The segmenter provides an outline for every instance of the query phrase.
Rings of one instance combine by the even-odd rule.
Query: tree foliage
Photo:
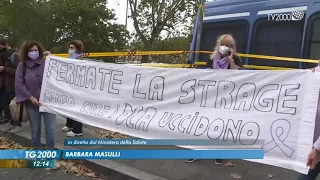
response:
[[[183,36],[187,36],[193,18],[195,14],[196,6],[198,5],[198,1],[192,0],[129,0],[131,15],[136,33],[137,36],[142,42],[144,49],[152,49],[154,41],[162,39],[162,35],[166,37]]]
[[[160,40],[156,40],[153,44],[152,50],[155,51],[188,51],[190,42],[190,37],[171,37],[173,38],[168,38]],[[149,56],[149,61],[151,61],[157,63],[179,64],[182,64],[186,62],[187,54],[185,53],[180,53],[182,54],[168,55],[153,55]],[[131,43],[129,48],[127,48],[131,51],[138,51],[144,48],[141,42],[142,41],[135,41]]]
[[[115,14],[107,8],[107,0],[76,0],[0,0],[0,35],[3,35],[9,38],[14,45],[18,45],[25,40],[35,40],[39,41],[48,49],[58,53],[66,52],[66,43],[74,39],[80,39],[84,42],[86,52],[91,52],[112,51],[117,48],[120,49],[125,45],[125,39],[128,34],[123,25],[115,24]]]
[[[130,8],[131,14],[130,18],[132,18],[134,26],[136,37],[141,41],[142,49],[145,50],[155,50],[156,43],[162,40],[167,38],[178,37],[186,37],[187,40],[192,32],[192,23],[195,17],[199,4],[199,0],[128,0]],[[145,57],[141,60],[144,62],[148,62],[148,57]],[[172,48],[167,50],[173,50]]]
[[[126,40],[128,33],[123,26],[115,23],[115,14],[107,6],[106,0],[37,0],[0,0],[0,34],[9,38],[12,46],[19,46],[23,40],[36,40],[41,42],[46,49],[50,50],[54,53],[62,53],[66,52],[66,43],[74,39],[81,39],[84,43],[86,52],[97,52],[120,50],[126,49]],[[200,0],[129,0],[129,7],[134,24],[135,32],[136,46],[138,50],[187,50],[192,29],[192,25]],[[158,62],[173,62],[172,58],[168,58],[163,60],[156,58]]]
[[[171,37],[173,38],[168,38],[163,40],[159,40],[154,43],[154,45],[153,49],[157,51],[188,51],[190,40],[189,38],[183,37]],[[170,55],[156,56],[152,56],[152,61],[160,63],[177,64],[182,64],[186,62],[187,55],[186,53],[182,53],[180,54]]]

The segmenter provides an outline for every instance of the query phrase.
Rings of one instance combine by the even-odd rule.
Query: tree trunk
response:
[[[152,50],[153,42],[153,41],[151,42],[150,40],[146,42],[143,42],[143,47],[144,51],[148,51]],[[149,63],[149,59],[150,55],[143,55],[141,61],[141,63]]]

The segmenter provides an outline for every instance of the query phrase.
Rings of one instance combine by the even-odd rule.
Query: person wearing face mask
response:
[[[231,69],[238,70],[243,69],[243,66],[242,61],[240,57],[236,55],[235,42],[235,41],[232,36],[228,34],[224,34],[218,38],[214,51],[210,57],[210,59],[208,60],[206,65],[208,69]],[[220,159],[216,159],[215,162],[218,166],[222,164],[222,160]],[[184,161],[187,163],[191,163],[195,161],[195,159],[189,159]]]
[[[41,147],[41,118],[43,118],[45,127],[46,142],[46,146],[52,149],[55,147],[56,115],[51,113],[45,112],[39,112],[39,106],[41,105],[39,101],[44,70],[45,65],[44,56],[44,50],[42,46],[39,42],[33,41],[26,41],[21,47],[19,51],[20,58],[22,62],[18,66],[16,71],[15,80],[16,103],[25,102],[26,107],[29,121],[31,128],[31,138],[32,142],[31,147],[33,148],[37,148]],[[58,168],[59,164],[55,163],[54,169]]]
[[[226,34],[219,37],[216,43],[216,47],[215,47],[214,51],[207,62],[207,68],[216,69],[243,69],[243,66],[242,61],[240,57],[236,55],[235,41],[231,35],[227,34]]]
[[[63,133],[64,132],[68,132],[65,134],[69,137],[80,136],[82,136],[82,123],[71,119],[69,118],[67,118],[66,126],[62,128]],[[68,51],[69,57],[67,58],[75,59],[79,59],[79,60],[83,59],[84,56],[83,51],[84,47],[82,42],[79,40],[73,40],[75,41],[71,41],[68,45]]]

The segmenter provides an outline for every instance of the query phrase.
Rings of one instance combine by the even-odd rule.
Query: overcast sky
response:
[[[121,24],[125,25],[126,17],[126,4],[127,6],[126,0],[108,0],[108,8],[110,9],[114,9],[118,23]],[[133,22],[129,17],[128,19],[128,31],[132,32],[134,31]],[[130,16],[130,9],[128,12]]]

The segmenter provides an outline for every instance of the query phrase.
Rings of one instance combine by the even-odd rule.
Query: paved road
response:
[[[43,169],[0,169],[0,179],[7,180],[17,180],[21,179],[26,180],[89,180],[94,178],[89,178],[82,176],[77,176],[73,174],[64,174],[64,172],[62,169],[54,171],[46,171]]]
[[[256,163],[240,160],[230,160],[236,167],[228,167],[215,165],[213,160],[204,160],[193,163],[186,163],[182,160],[119,160],[115,161],[105,160],[99,160],[99,164],[108,167],[102,172],[107,172],[106,175],[109,175],[108,180],[126,180],[123,177],[115,173],[113,174],[108,171],[113,170],[118,171],[127,175],[140,177],[143,171],[144,172],[171,180],[193,180],[197,179],[202,180],[234,180],[234,177],[241,176],[241,180],[296,180],[298,176],[296,172],[289,170],[272,166]],[[53,179],[65,180],[63,179],[73,180],[73,178],[82,179],[86,179],[86,177],[78,177],[74,175],[64,175],[63,171],[59,171],[48,175],[42,170],[29,170],[20,169],[7,171],[13,176],[8,175],[8,178],[1,170],[2,176],[0,173],[0,179],[17,179],[21,178],[33,180],[42,179],[46,180]],[[5,134],[11,139],[25,146],[30,145],[30,128],[27,122],[23,124],[23,131],[15,135]],[[61,129],[65,124],[65,120],[60,118],[57,122],[57,130],[56,135],[57,144],[60,144],[59,148],[64,149],[69,149],[71,148],[63,145],[66,138],[64,133],[61,133]],[[83,139],[101,139],[101,136],[99,136],[91,130],[84,128],[84,134]],[[105,149],[109,148],[118,149],[123,149],[123,147],[110,146],[110,147],[105,146],[103,147],[74,147],[81,149]],[[143,146],[136,147],[134,146],[126,146],[125,149],[141,149]],[[42,135],[44,141],[45,136],[43,128]],[[177,149],[175,146],[170,149]],[[99,171],[99,170],[91,168],[93,170]],[[316,180],[320,180],[320,176],[319,178]],[[2,128],[0,124],[0,129]]]

